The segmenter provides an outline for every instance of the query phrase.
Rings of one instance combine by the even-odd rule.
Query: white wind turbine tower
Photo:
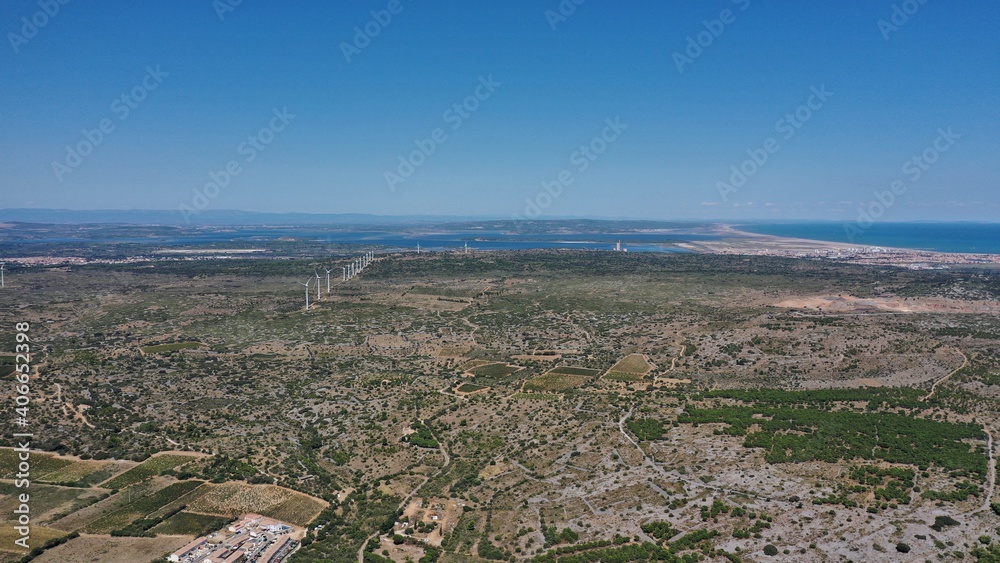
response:
[[[316,281],[316,299],[318,302],[321,298],[321,281],[319,276],[318,271],[314,270],[315,277]]]
[[[5,264],[0,264],[0,288],[4,288],[5,286],[4,273],[5,268]]]
[[[333,270],[332,268],[330,269],[325,269],[326,274],[327,288],[327,293],[329,296],[331,289],[330,275]]]
[[[309,278],[306,283],[297,282],[305,287],[305,310],[309,312],[309,283],[312,278]]]
[[[421,250],[419,242],[418,241],[416,249],[416,253],[419,255],[421,252]]]
[[[347,277],[347,267],[345,266],[346,267],[342,267],[343,273],[343,281],[346,282],[348,278]]]

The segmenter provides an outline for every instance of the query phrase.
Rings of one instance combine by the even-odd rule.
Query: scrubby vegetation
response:
[[[988,470],[985,432],[997,418],[998,316],[984,313],[860,314],[776,307],[785,298],[847,295],[910,300],[973,300],[982,307],[1000,296],[1000,285],[988,271],[922,271],[761,257],[586,252],[404,253],[381,259],[351,284],[338,283],[305,314],[293,274],[344,261],[352,249],[299,240],[267,241],[267,257],[193,260],[149,259],[138,263],[27,268],[18,273],[38,291],[0,294],[0,317],[29,316],[39,341],[36,447],[105,462],[89,468],[35,454],[33,473],[76,488],[38,486],[39,524],[60,521],[87,525],[123,508],[100,524],[100,531],[137,535],[205,532],[225,516],[201,517],[193,507],[222,507],[217,498],[140,499],[175,479],[211,481],[232,506],[262,506],[264,494],[246,484],[269,483],[324,498],[332,506],[310,521],[323,507],[283,498],[268,510],[309,522],[311,530],[296,560],[353,562],[367,541],[366,560],[381,561],[396,535],[413,560],[465,562],[477,555],[543,561],[761,559],[768,543],[802,560],[856,551],[855,561],[882,558],[902,538],[915,554],[970,552],[988,513],[965,518],[985,500]],[[859,541],[837,530],[890,530],[902,526],[899,538]],[[136,247],[80,247],[81,255],[113,258],[136,254]],[[404,511],[434,512],[436,527],[411,519],[403,532]],[[964,523],[933,530],[934,514],[950,514]],[[174,450],[205,454],[178,460],[152,454]],[[15,457],[0,449],[0,465],[9,479]],[[965,354],[971,363],[929,392],[931,384],[961,366]],[[433,533],[443,547],[427,550],[422,540]],[[74,517],[90,504],[94,518]]]

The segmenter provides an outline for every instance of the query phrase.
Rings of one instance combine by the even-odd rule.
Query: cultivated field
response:
[[[51,526],[69,532],[76,531],[81,531],[106,517],[111,518],[120,511],[130,511],[129,506],[153,495],[175,483],[172,479],[161,477],[156,477],[135,485],[124,491],[109,496],[76,511],[70,512],[60,519],[53,520]]]
[[[205,485],[209,489],[196,500],[188,504],[188,511],[232,517],[247,513],[256,513],[300,526],[304,526],[314,519],[325,507],[324,503],[314,498],[279,487],[267,485],[249,485],[242,483],[227,483],[220,485]]]
[[[81,531],[90,534],[106,534],[126,528],[130,523],[140,519],[149,517],[158,512],[163,511],[173,503],[188,502],[196,500],[200,492],[191,493],[203,485],[202,481],[181,481],[169,485],[148,495],[132,498],[128,492],[119,494],[125,497],[125,503],[115,509],[86,525]]]
[[[638,381],[644,379],[647,374],[655,368],[643,354],[630,354],[620,360],[608,370],[604,377],[614,380],[627,381]]]
[[[53,486],[38,484],[32,484],[30,488],[32,517],[33,521],[44,524],[52,522],[92,504],[109,495],[110,491],[102,489]],[[13,510],[20,504],[17,500],[19,494],[26,491],[17,489],[11,482],[0,482],[0,514],[13,514]]]
[[[218,516],[193,513],[182,510],[151,529],[151,533],[159,535],[184,535],[198,537],[222,528],[231,521],[231,518]]]
[[[502,378],[507,377],[521,370],[521,367],[500,363],[490,363],[469,369],[468,372],[478,377],[495,378]]]
[[[559,392],[578,387],[592,381],[591,377],[552,373],[533,378],[525,382],[523,389],[526,391]]]
[[[141,482],[165,471],[172,470],[198,459],[201,455],[186,453],[164,453],[153,456],[136,466],[100,484],[103,488],[120,489]]]

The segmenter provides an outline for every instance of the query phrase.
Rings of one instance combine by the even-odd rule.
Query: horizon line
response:
[[[606,222],[622,221],[633,222],[684,223],[735,225],[751,223],[801,223],[810,224],[851,222],[847,219],[766,218],[752,217],[739,219],[727,218],[663,218],[585,215],[570,215],[530,218],[485,214],[383,214],[364,212],[255,211],[239,209],[218,209],[201,212],[210,217],[228,214],[237,214],[271,216],[338,217],[366,217],[375,219],[382,218],[400,220],[437,220],[461,222],[474,221],[495,221],[537,223],[580,220]],[[177,213],[174,209],[129,208],[125,209],[100,208],[82,209],[55,208],[7,207],[0,209],[0,214],[7,212],[58,213],[124,213]],[[877,222],[888,224],[1000,224],[1000,220],[958,220],[910,219],[908,220],[882,220]],[[0,218],[4,222],[36,223],[39,221],[29,221]],[[107,223],[141,224],[128,221],[101,221]]]

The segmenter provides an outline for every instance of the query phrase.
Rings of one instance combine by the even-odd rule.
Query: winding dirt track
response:
[[[984,427],[984,431],[988,437],[987,447],[988,451],[989,461],[988,472],[989,470],[988,481],[988,487],[986,497],[984,503],[981,507],[970,512],[972,514],[992,509],[991,505],[996,483],[997,461],[994,454],[993,442],[994,442],[992,433],[988,429]]]
[[[934,383],[933,384],[929,393],[924,397],[920,399],[922,402],[931,398],[935,393],[938,386],[963,369],[968,366],[969,362],[967,355],[956,347],[956,351],[963,357],[964,361],[962,365],[957,369],[949,373]]]
[[[677,481],[677,477],[668,473],[650,457],[646,453],[641,447],[628,433],[625,428],[626,423],[633,413],[636,405],[632,405],[627,413],[622,416],[617,424],[620,432],[629,443],[636,447],[643,459],[645,464],[666,479],[670,480]],[[759,494],[733,489],[729,489],[712,485],[699,481],[681,478],[680,481],[692,487],[721,492],[731,495],[742,495],[763,500],[774,501],[774,498]]]
[[[418,486],[405,497],[398,507],[397,511],[403,510],[409,503],[412,499],[424,485],[432,479],[428,475]],[[434,439],[438,441],[440,451],[444,457],[444,463],[437,474],[439,475],[444,472],[449,465],[451,460],[443,442],[434,435]],[[362,544],[358,551],[358,563],[364,563],[364,549],[371,540],[379,536],[379,532],[375,532],[368,537]],[[420,424],[425,424],[424,420],[420,420]]]

